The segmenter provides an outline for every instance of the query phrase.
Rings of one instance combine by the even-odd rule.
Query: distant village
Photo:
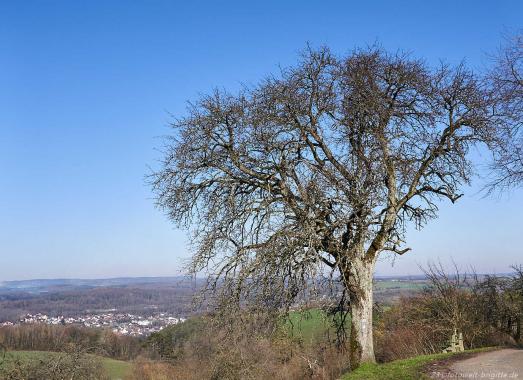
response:
[[[107,328],[118,334],[139,337],[147,336],[155,332],[157,332],[170,325],[173,325],[185,321],[185,318],[175,317],[166,313],[159,313],[145,317],[126,313],[117,313],[114,309],[107,312],[98,314],[90,314],[74,317],[66,317],[60,316],[52,317],[41,313],[33,314],[27,314],[15,322],[9,321],[0,323],[0,327],[27,324],[37,324],[62,325],[73,324],[93,328]]]

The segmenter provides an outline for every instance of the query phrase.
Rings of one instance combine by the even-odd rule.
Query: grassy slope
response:
[[[304,343],[313,343],[316,339],[325,335],[325,334],[329,334],[333,337],[335,336],[335,332],[333,325],[332,317],[326,315],[326,313],[319,309],[312,309],[305,311],[293,311],[289,313],[289,318],[285,322],[285,328],[291,336],[302,339]],[[346,323],[349,325],[350,321],[348,317]]]
[[[340,380],[408,380],[429,379],[429,377],[422,372],[426,365],[432,362],[448,359],[451,357],[492,350],[494,348],[480,348],[482,349],[469,350],[462,353],[445,353],[429,355],[425,355],[407,359],[381,364],[365,364],[354,371],[343,376]]]
[[[106,370],[111,379],[123,379],[126,375],[130,373],[131,369],[131,363],[123,361],[102,357],[101,359]],[[36,351],[9,351],[6,355],[6,364],[10,359],[31,360],[37,360],[45,356],[49,356],[58,355],[59,353],[52,352]]]
[[[107,372],[111,379],[122,379],[131,372],[132,368],[132,364],[128,362],[124,361],[116,360],[108,358],[102,358],[103,364]]]

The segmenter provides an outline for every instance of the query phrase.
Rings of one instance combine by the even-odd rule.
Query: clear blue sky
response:
[[[307,41],[316,46],[327,44],[338,54],[378,40],[386,49],[406,49],[434,64],[440,57],[455,63],[464,58],[472,66],[480,69],[488,63],[484,55],[498,46],[502,34],[523,27],[523,2],[519,1],[263,1],[255,2],[99,1],[0,1],[0,280],[65,277],[151,276],[177,274],[187,256],[185,233],[176,230],[153,205],[152,195],[144,180],[148,165],[155,166],[160,154],[154,149],[161,144],[160,136],[168,133],[169,114],[183,115],[186,101],[217,86],[235,90],[242,83],[253,83],[265,75],[293,62]],[[383,261],[378,266],[378,274],[412,274],[432,256],[447,262],[453,257],[458,264],[474,264],[479,271],[506,271],[510,263],[523,262],[521,243],[523,204],[522,189],[502,198],[484,199],[476,193],[481,179],[456,206],[441,204],[441,216],[422,231],[411,234],[409,241],[414,250],[395,262]]]

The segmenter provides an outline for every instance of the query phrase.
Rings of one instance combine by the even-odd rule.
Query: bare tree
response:
[[[441,263],[429,263],[426,268],[422,269],[428,281],[429,285],[424,291],[429,295],[432,303],[433,318],[441,321],[447,337],[451,334],[454,329],[462,331],[468,323],[469,313],[465,312],[470,308],[470,299],[464,296],[463,290],[471,286],[467,273],[462,273],[454,262],[454,272],[450,274],[446,272]]]
[[[505,38],[504,45],[495,57],[495,63],[489,74],[489,78],[494,96],[498,98],[498,113],[508,121],[503,144],[499,145],[495,152],[494,172],[495,176],[490,186],[490,190],[523,186],[523,180],[523,34]]]
[[[463,65],[453,67],[443,64],[435,70],[405,54],[390,54],[377,48],[356,51],[346,57],[337,58],[324,48],[319,50],[306,49],[298,65],[236,94],[218,90],[189,106],[188,115],[173,124],[175,132],[167,141],[163,166],[151,177],[158,204],[178,226],[192,229],[194,240],[193,271],[209,270],[213,279],[225,285],[227,297],[239,303],[250,297],[264,302],[264,307],[286,307],[327,269],[336,274],[348,295],[351,316],[350,349],[351,366],[374,361],[372,326],[372,278],[378,254],[387,250],[400,255],[410,250],[404,246],[406,224],[411,222],[420,227],[437,214],[437,202],[443,198],[454,202],[461,196],[460,187],[469,182],[473,167],[466,153],[477,143],[493,144],[497,125],[489,94],[477,77]]]

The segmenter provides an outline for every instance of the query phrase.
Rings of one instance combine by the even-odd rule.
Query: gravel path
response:
[[[523,350],[513,349],[504,349],[483,353],[470,358],[452,363],[449,368],[451,372],[446,374],[445,378],[470,379],[523,379]]]

